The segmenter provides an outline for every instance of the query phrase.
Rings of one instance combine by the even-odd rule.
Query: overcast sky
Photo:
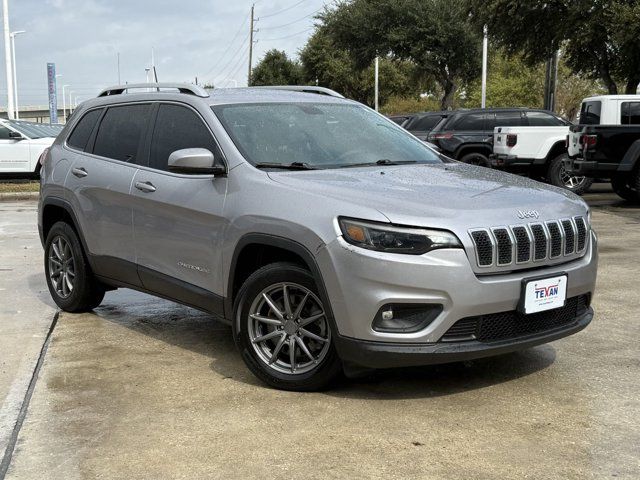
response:
[[[58,75],[58,94],[60,98],[63,84],[69,84],[81,101],[96,95],[100,89],[117,83],[117,53],[120,52],[121,83],[145,82],[145,68],[151,64],[151,50],[153,46],[159,81],[193,81],[197,75],[199,83],[212,82],[217,86],[246,85],[247,75],[250,0],[9,0],[10,31],[24,30],[28,32],[16,37],[16,54],[19,105],[43,105],[47,104],[46,62],[55,62]],[[312,32],[313,16],[328,0],[257,0],[255,9],[258,20],[254,28],[261,30],[255,35],[254,66],[268,49],[277,48],[295,56]],[[0,105],[6,106],[6,76],[2,60],[0,71]],[[4,44],[0,56],[4,61]]]

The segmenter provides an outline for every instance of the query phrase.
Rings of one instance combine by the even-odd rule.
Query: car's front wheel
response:
[[[78,235],[71,226],[64,222],[58,222],[53,225],[48,233],[45,243],[45,272],[49,291],[54,301],[62,310],[70,312],[79,312],[91,310],[100,304],[105,294],[105,287],[95,279],[83,251]]]
[[[260,268],[247,279],[241,289],[235,302],[233,331],[235,341],[248,368],[259,378],[271,386],[282,389],[301,391],[319,390],[329,385],[341,372],[341,363],[335,351],[331,326],[326,308],[319,294],[313,277],[309,271],[295,264],[278,262]]]

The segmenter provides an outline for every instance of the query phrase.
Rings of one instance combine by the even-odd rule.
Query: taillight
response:
[[[597,142],[597,135],[588,135],[586,134],[581,136],[581,144],[588,147],[591,146],[595,146]]]
[[[569,136],[568,134],[565,138],[565,148],[568,149],[569,147],[570,142],[569,137]]]
[[[47,148],[45,148],[39,157],[38,161],[41,166],[44,166],[44,163],[47,155],[50,149],[48,146]]]
[[[441,133],[434,133],[430,136],[434,139],[449,139],[453,137],[453,132],[443,132]]]
[[[517,134],[507,134],[506,143],[507,146],[510,147],[514,147],[517,143]]]

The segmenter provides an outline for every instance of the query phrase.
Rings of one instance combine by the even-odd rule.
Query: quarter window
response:
[[[155,124],[151,146],[150,167],[161,170],[168,170],[167,165],[168,158],[172,152],[187,148],[204,148],[216,154],[217,150],[216,145],[211,133],[197,114],[190,109],[179,105],[164,104],[160,106]]]
[[[101,109],[96,109],[88,112],[82,117],[74,129],[67,141],[68,146],[81,150],[85,149],[92,132],[103,110]]]
[[[433,129],[438,122],[443,118],[438,115],[428,115],[419,119],[409,126],[409,130],[416,131],[425,131]]]
[[[460,131],[478,131],[484,129],[484,113],[471,113],[462,116],[454,125],[454,129]]]
[[[527,113],[527,118],[530,126],[561,126],[566,124],[563,121],[556,117],[550,114],[543,112],[531,111]]]
[[[500,127],[521,126],[523,125],[522,116],[519,111],[514,111],[510,112],[509,111],[505,112],[497,112],[495,126]]]
[[[9,136],[10,130],[4,126],[0,125],[0,140],[9,140],[10,138]]]
[[[579,124],[586,125],[600,125],[601,105],[601,101],[588,101],[581,104],[581,109],[580,113]]]
[[[100,125],[96,138],[93,153],[97,155],[117,160],[134,163],[140,160],[138,157],[142,138],[148,122],[151,107],[148,103],[113,107],[108,109]]]
[[[640,124],[640,102],[623,102],[621,107],[621,125],[636,125]]]

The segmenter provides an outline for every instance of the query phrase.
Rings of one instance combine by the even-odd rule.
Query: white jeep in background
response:
[[[0,174],[7,176],[29,175],[38,176],[40,167],[38,160],[43,151],[52,144],[58,134],[62,129],[62,125],[52,125],[16,120],[0,119]]]
[[[563,162],[567,155],[567,137],[570,132],[570,123],[564,120],[562,124],[533,126],[495,127],[494,132],[493,154],[490,159],[492,167],[518,173],[526,173],[533,178],[545,180],[549,184],[568,189],[577,194],[585,193],[591,185],[593,180],[589,177],[568,175]]]

